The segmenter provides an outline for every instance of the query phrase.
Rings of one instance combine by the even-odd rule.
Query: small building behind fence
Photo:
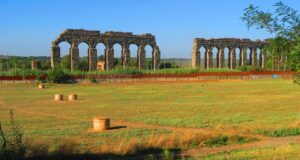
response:
[[[100,71],[104,71],[105,64],[104,60],[98,60],[97,65],[97,70]]]

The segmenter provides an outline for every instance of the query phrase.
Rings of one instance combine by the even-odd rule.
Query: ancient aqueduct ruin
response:
[[[267,45],[268,45],[268,41],[259,41],[261,40],[252,41],[249,39],[224,38],[220,39],[213,39],[195,38],[194,41],[192,56],[192,68],[199,68],[203,67],[207,69],[212,68],[222,68],[227,67],[233,69],[237,67],[237,51],[239,51],[239,58],[238,65],[241,66],[251,65],[251,66],[265,68],[266,57],[265,53],[262,52],[262,48]],[[225,55],[224,51],[226,47],[228,51],[228,61],[226,67],[225,59]],[[213,57],[213,51],[214,47],[217,51],[216,58]],[[202,56],[201,56],[200,47],[203,47],[205,51]],[[204,61],[201,61],[201,57],[205,57],[204,58]],[[204,63],[205,64],[201,64],[201,62]],[[256,57],[259,56],[259,58]]]
[[[145,69],[146,59],[146,55],[145,46],[149,45],[153,48],[152,55],[152,63],[153,69],[158,69],[160,61],[160,50],[156,43],[155,36],[148,34],[134,35],[130,32],[111,32],[100,33],[100,31],[94,31],[79,29],[68,29],[63,32],[52,42],[51,53],[51,66],[53,67],[60,63],[61,57],[59,44],[62,42],[67,42],[71,46],[69,50],[71,70],[75,70],[78,69],[79,59],[79,50],[78,45],[83,42],[88,45],[88,58],[89,70],[91,71],[96,69],[97,61],[97,51],[96,46],[100,43],[104,44],[105,48],[104,61],[104,65],[106,70],[112,69],[114,62],[114,50],[113,48],[114,44],[120,44],[122,48],[121,59],[123,69],[130,67],[130,57],[131,55],[129,45],[134,44],[138,47],[138,52],[136,56],[137,66],[140,69]],[[253,41],[249,39],[223,38],[219,39],[213,39],[195,38],[194,41],[192,56],[192,68],[223,68],[227,67],[234,70],[237,66],[249,66],[264,68],[266,60],[266,55],[262,52],[262,48],[268,44],[268,42],[259,40]],[[225,48],[228,52],[226,56],[228,60],[225,64]],[[213,49],[217,50],[216,56],[214,59]],[[204,52],[202,54],[199,48],[203,48]],[[237,53],[239,58],[237,59]]]
[[[68,42],[71,46],[69,51],[71,58],[71,70],[74,70],[78,69],[79,59],[79,50],[78,45],[83,42],[88,45],[88,58],[89,70],[91,71],[96,69],[97,57],[97,51],[96,46],[100,43],[104,44],[105,48],[105,69],[109,70],[113,68],[114,58],[114,50],[113,48],[114,44],[119,44],[122,46],[122,50],[121,59],[123,68],[128,68],[130,64],[130,52],[129,45],[134,44],[138,47],[137,60],[137,67],[144,70],[146,61],[146,55],[145,46],[149,45],[153,48],[152,55],[152,63],[153,69],[157,69],[160,62],[160,52],[159,48],[156,43],[155,36],[148,34],[134,35],[130,32],[110,32],[100,33],[100,31],[94,31],[79,29],[68,29],[63,32],[52,42],[51,53],[51,66],[53,67],[60,63],[61,57],[59,44],[62,42]]]

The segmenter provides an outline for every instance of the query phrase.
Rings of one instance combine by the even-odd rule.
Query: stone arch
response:
[[[117,42],[115,43],[114,43],[112,47],[113,51],[113,55],[114,59],[113,66],[115,68],[122,68],[123,64],[122,66],[123,62],[122,49],[123,47],[121,42]]]
[[[247,47],[246,52],[246,59],[247,63],[245,63],[249,66],[251,66],[252,62],[252,52],[250,47]]]
[[[130,45],[129,43],[130,57],[131,57],[130,60],[130,66],[133,66],[138,67],[138,50],[139,46],[137,44],[133,43],[131,43]]]
[[[65,55],[71,54],[70,53],[71,44],[67,41],[62,41],[58,43],[57,46],[58,47],[60,48],[60,57],[63,57]]]
[[[88,71],[89,69],[89,60],[90,62],[89,58],[90,60],[89,55],[89,44],[86,42],[83,41],[78,43],[79,57],[78,56],[79,60],[78,67],[79,70]]]
[[[71,68],[71,63],[70,54],[71,44],[67,41],[59,41],[61,42],[57,43],[57,47],[59,48],[59,52],[60,62],[63,62],[63,64],[62,64],[64,68],[69,69]]]
[[[242,59],[241,61],[242,56],[241,53],[242,55],[242,50],[239,46],[235,48],[236,60],[235,59],[236,68],[241,66],[241,63]]]
[[[154,69],[154,46],[150,44],[146,44],[144,47],[145,51],[146,65],[146,69]]]
[[[206,68],[211,68],[216,66],[220,68],[223,68],[224,66],[228,66],[228,68],[234,69],[237,65],[239,66],[243,66],[247,64],[246,60],[247,60],[246,56],[250,57],[249,50],[247,55],[246,51],[248,47],[249,48],[253,51],[253,55],[255,55],[253,59],[249,58],[251,61],[250,65],[256,66],[257,64],[257,57],[256,52],[258,52],[252,48],[254,47],[256,48],[262,46],[268,45],[270,44],[266,41],[261,41],[259,40],[253,41],[249,39],[226,38],[215,39],[211,38],[209,39],[199,38],[195,38],[194,43],[192,55],[192,68],[196,68],[200,66],[199,60],[198,62],[199,54],[198,47],[202,45],[208,46],[207,47],[207,49],[205,59],[205,60],[210,62],[205,64]],[[216,63],[214,56],[215,58],[216,51],[212,51],[216,45],[218,48],[217,65],[212,65]],[[226,62],[225,61],[224,63],[225,59],[227,59]]]
[[[106,45],[104,43],[100,42],[96,44],[96,48],[97,54],[96,53],[97,60],[97,64],[96,66],[97,70],[105,70],[106,63],[105,58],[106,60],[106,53],[105,55],[106,49]]]
[[[106,69],[112,69],[114,60],[114,44],[118,43],[122,46],[118,48],[122,51],[119,51],[116,48],[116,55],[121,54],[120,58],[122,63],[122,68],[130,66],[130,55],[129,44],[134,43],[139,45],[138,53],[144,56],[146,52],[143,45],[139,44],[148,44],[152,46],[152,60],[154,70],[159,66],[160,52],[159,48],[156,44],[155,37],[151,34],[147,33],[145,34],[135,35],[130,32],[115,32],[111,31],[102,33],[99,31],[95,31],[79,29],[67,29],[60,34],[52,43],[51,52],[51,68],[60,63],[60,49],[58,45],[59,41],[67,41],[71,44],[70,51],[71,66],[71,70],[78,69],[78,65],[80,54],[82,54],[82,50],[79,54],[78,44],[82,42],[86,42],[89,46],[88,56],[89,58],[89,70],[93,70],[96,69],[97,57],[97,51],[96,47],[98,42],[104,42],[106,50],[105,51],[105,59]],[[144,63],[140,61],[141,65],[140,66],[144,67]]]
[[[256,49],[256,67],[261,67],[261,56],[262,52],[260,48],[258,46]],[[259,63],[258,64],[258,62],[259,62]]]
[[[218,64],[218,54],[219,50],[216,46],[212,46],[212,56],[213,60],[212,58],[213,63],[213,67],[218,67],[217,62]]]
[[[225,46],[224,49],[224,54],[225,62],[224,66],[228,68],[230,68],[230,47],[229,46]]]
[[[206,46],[202,45],[199,47],[199,58],[200,68],[205,68],[206,60],[206,53],[207,49]]]

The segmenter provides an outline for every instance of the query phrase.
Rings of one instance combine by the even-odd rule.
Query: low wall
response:
[[[261,71],[259,72],[205,72],[189,74],[132,74],[134,75],[127,74],[120,75],[115,74],[113,75],[101,75],[75,76],[71,76],[78,82],[87,82],[92,79],[97,82],[102,83],[118,83],[127,82],[125,83],[132,82],[151,82],[174,81],[197,81],[220,80],[243,80],[266,79],[293,79],[296,75],[300,74],[299,72],[294,72],[272,71]],[[34,83],[36,77],[34,76],[20,77],[22,76],[0,76],[0,83]],[[43,75],[40,79],[47,79],[47,75]]]

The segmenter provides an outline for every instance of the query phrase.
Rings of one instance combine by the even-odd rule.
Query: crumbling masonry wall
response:
[[[94,31],[79,29],[68,29],[63,32],[52,42],[51,53],[51,67],[53,67],[60,63],[61,58],[60,51],[59,43],[63,42],[67,42],[71,45],[70,52],[71,66],[71,70],[75,70],[78,69],[79,59],[79,52],[78,45],[82,42],[88,44],[88,58],[89,70],[91,71],[96,69],[97,61],[97,51],[96,47],[98,43],[104,44],[106,48],[105,51],[105,69],[112,69],[114,61],[114,54],[113,45],[117,43],[122,46],[122,64],[123,68],[128,68],[130,64],[130,52],[129,45],[134,44],[138,46],[137,65],[138,69],[144,69],[146,61],[145,50],[145,46],[149,45],[153,48],[152,57],[152,63],[153,69],[158,69],[160,61],[160,52],[159,48],[156,44],[155,36],[148,34],[134,35],[130,32],[110,32],[100,33],[100,31]]]
[[[268,44],[268,42],[259,40],[253,41],[249,39],[224,38],[218,39],[213,39],[195,38],[194,40],[192,56],[192,68],[201,68],[201,57],[200,48],[203,47],[205,48],[204,59],[204,68],[208,69],[210,68],[214,68],[214,62],[212,49],[215,48],[218,50],[216,58],[216,68],[222,68],[226,67],[225,64],[224,48],[228,48],[229,51],[228,56],[228,65],[227,67],[231,69],[235,69],[237,65],[236,64],[237,60],[236,59],[237,55],[236,54],[236,48],[240,49],[239,62],[239,66],[251,65],[254,67],[259,67],[264,68],[266,61],[266,54],[262,52],[262,48]],[[247,60],[247,49],[250,49],[250,55]],[[259,59],[257,59],[257,49],[260,49]]]

